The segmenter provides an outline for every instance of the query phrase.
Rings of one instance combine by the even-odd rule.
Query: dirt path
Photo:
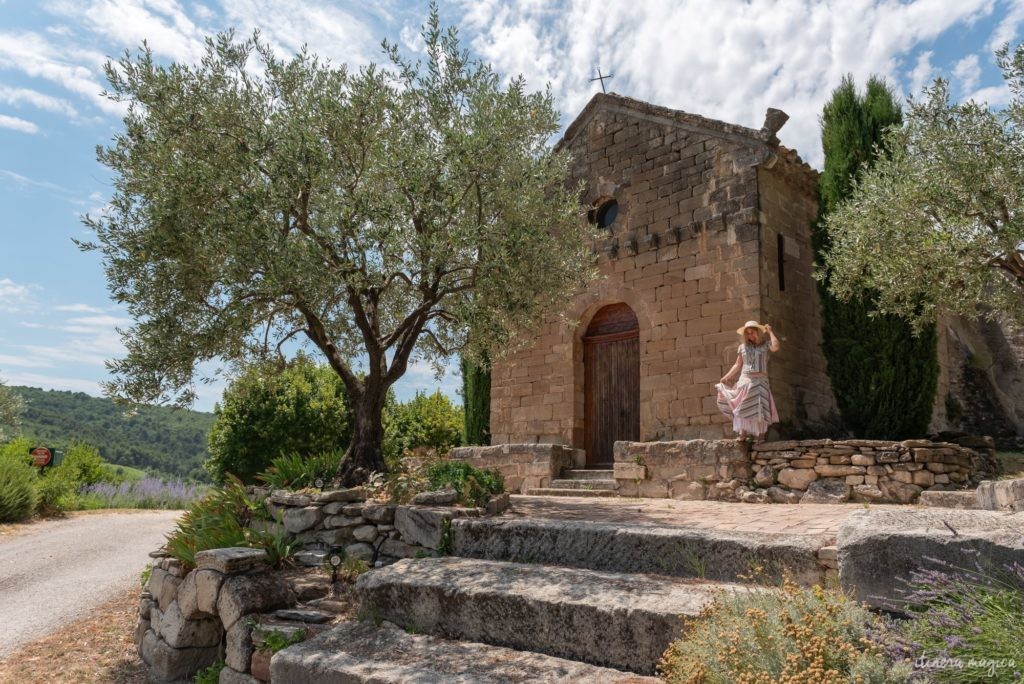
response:
[[[138,587],[140,573],[149,561],[148,553],[161,545],[181,511],[127,511],[78,516],[33,525],[29,533],[0,537],[0,660],[24,645],[87,615],[92,610],[133,586]]]

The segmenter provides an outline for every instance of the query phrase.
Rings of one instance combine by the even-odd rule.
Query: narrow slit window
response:
[[[779,290],[781,292],[785,290],[785,270],[784,247],[784,237],[780,233],[777,237],[777,258]]]

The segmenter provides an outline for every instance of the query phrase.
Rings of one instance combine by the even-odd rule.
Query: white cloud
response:
[[[95,396],[101,396],[102,392],[98,382],[81,378],[65,377],[54,377],[28,372],[5,374],[5,380],[8,385],[37,387],[42,389],[83,392]]]
[[[54,309],[58,311],[76,313],[91,313],[100,314],[105,313],[104,309],[85,304],[77,303],[75,304],[54,306]]]
[[[95,106],[109,114],[123,114],[124,108],[120,105],[110,101],[101,95],[103,88],[98,79],[99,67],[103,61],[103,54],[77,48],[63,40],[59,45],[32,31],[0,31],[0,67],[21,72],[28,76],[50,81],[78,95],[85,97]]]
[[[915,67],[910,74],[911,81],[910,86],[910,94],[915,97],[921,93],[925,86],[930,85],[934,78],[934,68],[931,63],[932,51],[925,51],[919,54]]]
[[[783,3],[772,0],[695,0],[688,2],[609,3],[598,8],[586,0],[568,0],[557,8],[536,1],[462,0],[463,24],[469,29],[474,49],[505,75],[523,73],[532,89],[550,82],[562,112],[573,118],[601,86],[590,82],[596,65],[615,74],[608,90],[674,108],[759,128],[767,106],[782,108],[792,117],[780,137],[813,163],[821,163],[818,119],[822,106],[845,73],[851,71],[859,84],[875,73],[898,83],[902,57],[955,26],[968,24],[993,12],[992,0],[919,0],[904,3],[857,1],[834,3],[798,0]]]
[[[0,84],[0,103],[12,105],[26,104],[47,111],[64,114],[72,118],[78,117],[78,113],[72,105],[65,100],[47,95],[31,89],[10,87]]]
[[[987,46],[988,50],[993,52],[1007,43],[1013,43],[1017,38],[1021,24],[1024,23],[1024,0],[1008,0],[1004,5],[1008,6],[1002,20],[993,32]]]
[[[30,299],[31,286],[19,284],[8,278],[0,278],[0,311],[9,312],[16,312],[29,303]]]
[[[991,86],[978,89],[963,98],[966,100],[972,100],[981,104],[986,104],[991,107],[1002,107],[1009,104],[1012,94],[1009,89],[1005,84],[1000,86]]]
[[[0,367],[52,367],[53,363],[49,360],[36,357],[19,356],[4,354],[0,354]]]
[[[35,123],[16,117],[0,114],[0,128],[5,128],[23,133],[34,134],[38,132],[39,128]]]
[[[204,53],[203,32],[189,17],[180,4],[172,0],[93,0],[88,2],[60,0],[46,5],[50,12],[69,20],[108,42],[123,48],[135,49],[145,40],[156,55],[183,62],[196,63]]]
[[[93,315],[95,316],[78,317],[69,319],[68,323],[85,329],[106,328],[113,328],[117,326],[122,326],[132,324],[132,319],[107,315]]]
[[[251,35],[255,29],[259,29],[264,40],[268,41],[281,57],[292,56],[305,45],[314,53],[337,64],[359,65],[371,61],[380,61],[378,47],[381,35],[352,13],[318,1],[296,0],[286,3],[275,2],[271,0],[223,0],[222,7],[227,25],[235,27],[242,38]],[[380,12],[380,7],[373,8]]]
[[[22,327],[32,329],[41,329],[45,327],[43,324],[32,322],[26,321],[22,321],[18,324]]]
[[[978,56],[974,53],[959,60],[954,67],[953,74],[959,81],[960,88],[962,93],[970,93],[976,89],[981,75],[981,69]]]

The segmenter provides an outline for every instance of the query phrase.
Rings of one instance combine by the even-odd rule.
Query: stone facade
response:
[[[815,191],[817,174],[792,152],[780,146],[774,134],[786,116],[771,109],[764,128],[757,131],[612,95],[598,94],[568,129],[560,145],[574,156],[574,177],[583,182],[586,204],[615,198],[619,214],[609,229],[601,229],[593,247],[600,277],[570,301],[566,314],[576,327],[552,319],[535,332],[536,344],[495,364],[492,377],[491,412],[492,443],[552,443],[584,448],[583,332],[596,312],[607,304],[627,303],[638,318],[640,441],[716,437],[730,433],[730,424],[716,409],[714,385],[735,360],[737,327],[750,318],[771,322],[784,346],[769,365],[770,378],[785,426],[803,430],[825,422],[835,407],[820,348],[819,302],[811,274],[810,226],[817,208]]]
[[[619,495],[694,500],[724,500],[757,503],[840,503],[848,500],[887,503],[914,503],[923,491],[944,491],[972,486],[998,473],[991,438],[965,438],[960,444],[917,440],[894,442],[871,440],[811,440],[765,443],[751,448],[731,440],[698,440],[642,443],[636,442],[616,442],[614,475],[619,484]]]

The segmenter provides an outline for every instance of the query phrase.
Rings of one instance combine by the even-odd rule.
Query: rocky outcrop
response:
[[[1006,564],[1024,562],[1024,517],[1000,512],[921,508],[857,510],[841,525],[837,541],[840,583],[843,588],[874,607],[898,611],[902,609],[905,586],[902,582],[912,571],[947,563],[955,567],[972,566],[977,559],[998,570]]]

